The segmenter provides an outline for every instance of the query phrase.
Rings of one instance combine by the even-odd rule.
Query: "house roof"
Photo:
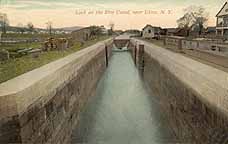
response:
[[[177,31],[176,29],[175,35],[181,36],[179,35],[185,35],[187,32],[187,30],[183,28],[177,28]]]
[[[149,24],[148,24],[141,30],[143,30],[148,27],[154,28],[163,29],[161,27],[153,26]]]
[[[223,12],[224,8],[227,6],[228,2],[225,2],[225,4],[222,7],[219,12],[216,15],[217,18],[218,16],[227,15],[228,14],[228,11],[226,11],[226,10],[224,11],[225,13],[224,14],[221,14]],[[220,14],[221,14],[221,15]]]

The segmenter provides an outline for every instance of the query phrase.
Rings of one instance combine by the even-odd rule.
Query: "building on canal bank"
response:
[[[228,2],[226,2],[220,10],[216,16],[217,17],[216,28],[216,35],[219,36],[223,36],[228,37]]]
[[[142,30],[142,37],[148,39],[155,38],[159,36],[161,31],[163,30],[159,27],[157,27],[150,25],[146,25]]]

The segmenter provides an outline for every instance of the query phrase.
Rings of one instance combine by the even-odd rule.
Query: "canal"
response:
[[[113,55],[110,61],[110,64],[103,77],[100,81],[95,96],[90,99],[84,111],[81,115],[79,123],[72,136],[72,144],[143,144],[158,144],[171,143],[172,139],[172,131],[159,106],[158,101],[155,96],[149,94],[146,89],[143,82],[140,77],[129,52],[113,52]]]

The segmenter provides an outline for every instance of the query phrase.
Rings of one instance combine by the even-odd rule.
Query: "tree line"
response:
[[[8,20],[7,14],[3,13],[0,13],[0,30],[3,34],[7,33],[8,28],[9,30],[10,25],[9,18]],[[25,25],[21,24],[23,23],[18,23],[16,27],[18,32],[22,33],[23,34],[25,32],[36,32],[36,29],[33,23],[31,22],[29,22]],[[49,21],[45,23],[46,25],[47,30],[49,34],[52,34],[53,32],[53,23],[50,21]]]

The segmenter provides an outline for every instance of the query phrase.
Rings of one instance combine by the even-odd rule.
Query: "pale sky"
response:
[[[7,14],[11,25],[18,25],[19,22],[25,25],[29,22],[32,22],[36,27],[40,27],[44,28],[46,27],[45,23],[48,21],[52,21],[54,27],[84,26],[95,25],[103,25],[108,27],[109,23],[111,22],[115,23],[115,29],[142,29],[146,24],[150,24],[155,26],[168,27],[176,27],[176,20],[183,15],[183,9],[191,5],[201,5],[205,7],[210,16],[208,23],[209,26],[214,26],[216,20],[215,16],[220,9],[227,0],[162,0],[0,0],[0,12]],[[123,11],[129,11],[129,14],[120,14],[120,10]],[[114,14],[109,13],[104,15],[105,11],[114,12]],[[94,13],[98,10],[103,13],[96,14]],[[142,11],[142,13],[134,14],[137,11]],[[152,13],[148,14],[149,9]],[[84,11],[87,13],[79,13]],[[87,14],[90,12],[95,12],[93,13]],[[147,14],[144,12],[147,11]]]

